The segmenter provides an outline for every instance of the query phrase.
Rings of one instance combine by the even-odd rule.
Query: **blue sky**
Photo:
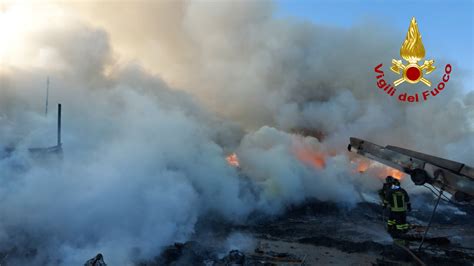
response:
[[[277,6],[277,15],[281,17],[294,17],[320,24],[338,26],[348,28],[362,20],[379,21],[385,25],[389,25],[396,30],[401,32],[404,39],[411,17],[416,17],[428,56],[433,55],[444,58],[455,67],[459,66],[465,76],[464,83],[466,89],[474,91],[474,0],[436,1],[421,0],[417,1],[373,0],[358,1],[354,0],[326,0],[322,1],[310,0],[276,0]]]

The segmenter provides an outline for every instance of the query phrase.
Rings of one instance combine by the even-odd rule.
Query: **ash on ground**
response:
[[[297,207],[290,207],[288,212],[281,216],[263,220],[256,217],[252,223],[240,226],[223,223],[218,219],[202,221],[198,224],[196,235],[193,240],[185,243],[177,243],[165,249],[160,255],[151,261],[140,262],[139,266],[152,265],[417,265],[421,263],[428,265],[471,265],[474,260],[474,212],[472,206],[458,206],[456,213],[448,206],[439,210],[435,217],[422,250],[417,250],[432,209],[416,210],[409,214],[409,221],[412,225],[412,229],[404,242],[406,249],[401,247],[399,241],[394,241],[385,230],[383,221],[382,208],[374,203],[360,203],[350,208],[331,203],[313,200]],[[239,242],[233,247],[226,242],[236,233],[252,239],[239,248]],[[411,251],[411,256],[406,248]]]

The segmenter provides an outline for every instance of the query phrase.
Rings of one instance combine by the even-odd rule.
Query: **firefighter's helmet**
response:
[[[385,178],[385,182],[388,183],[393,183],[396,179],[392,176],[388,176]]]
[[[392,184],[396,186],[400,186],[400,181],[394,178],[394,181],[393,179]]]

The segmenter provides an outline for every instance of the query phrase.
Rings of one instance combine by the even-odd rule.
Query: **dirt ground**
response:
[[[376,204],[362,203],[349,207],[315,200],[296,207],[290,207],[286,214],[269,218],[257,218],[244,225],[235,225],[224,223],[218,220],[210,221],[202,221],[202,226],[198,226],[193,241],[171,247],[153,262],[146,262],[140,265],[307,265],[418,265],[415,259],[404,249],[394,243],[394,239],[385,231],[382,208]],[[427,265],[474,265],[474,229],[473,208],[468,206],[454,209],[448,206],[442,207],[435,217],[422,251],[418,252],[419,243],[431,213],[429,208],[409,214],[408,222],[414,226],[405,241],[395,241],[411,250],[413,254]],[[223,254],[223,240],[236,232],[248,236],[253,243],[250,249],[232,251],[227,255]],[[459,214],[452,214],[455,209]]]
[[[382,259],[382,257],[375,253],[372,254],[348,253],[335,248],[296,243],[280,241],[275,241],[263,239],[258,239],[259,243],[260,249],[266,252],[290,253],[301,259],[302,263],[294,263],[294,265],[342,265],[372,265],[377,263],[377,259]],[[291,263],[282,262],[281,265],[291,265]]]

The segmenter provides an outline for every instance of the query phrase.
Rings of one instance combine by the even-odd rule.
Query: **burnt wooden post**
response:
[[[58,111],[57,128],[57,145],[60,146],[61,146],[61,104],[58,104]]]

